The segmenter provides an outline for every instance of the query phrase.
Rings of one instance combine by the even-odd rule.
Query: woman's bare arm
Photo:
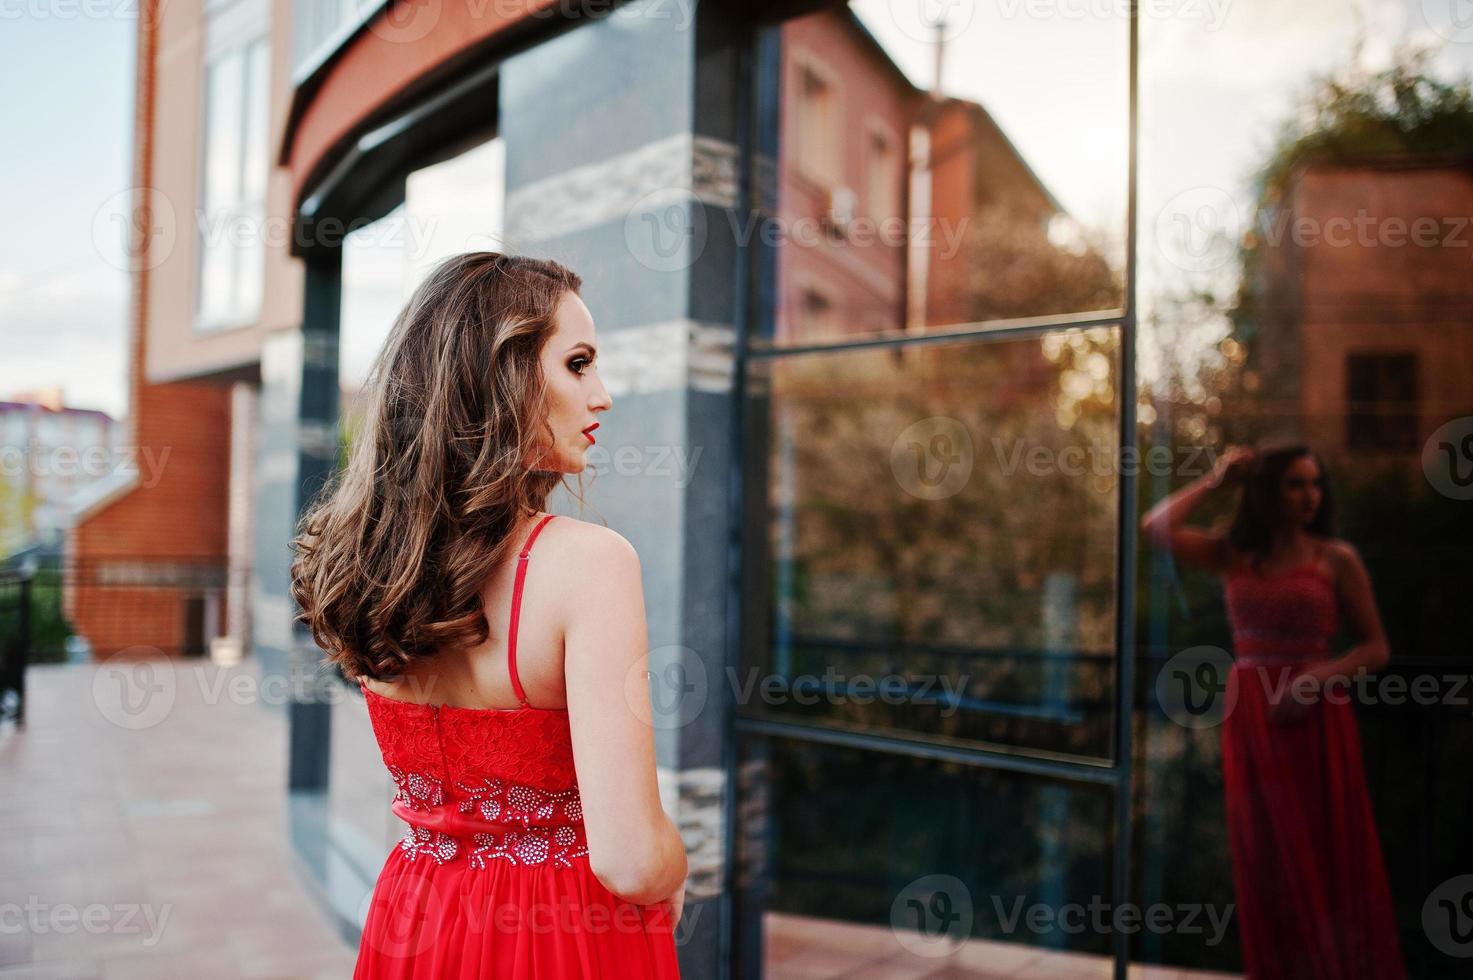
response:
[[[1239,478],[1252,458],[1251,451],[1235,447],[1219,458],[1212,471],[1164,498],[1152,507],[1143,517],[1140,525],[1142,533],[1151,546],[1169,550],[1177,560],[1187,565],[1218,571],[1226,567],[1228,555],[1225,538],[1221,533],[1187,525],[1186,520],[1205,498],[1229,480]]]
[[[1321,684],[1335,677],[1354,677],[1362,668],[1373,672],[1385,666],[1390,657],[1389,643],[1382,623],[1369,574],[1356,549],[1349,542],[1337,541],[1332,547],[1337,573],[1337,592],[1342,610],[1359,640],[1345,654],[1323,662],[1308,670]]]
[[[679,832],[662,807],[658,791],[654,737],[647,679],[647,630],[639,557],[627,540],[609,529],[587,524],[578,544],[576,583],[570,581],[564,604],[565,672],[572,744],[593,872],[610,891],[638,904],[650,904],[673,897],[687,876],[687,858]]]

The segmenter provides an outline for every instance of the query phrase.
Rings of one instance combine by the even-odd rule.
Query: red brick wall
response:
[[[1351,353],[1415,353],[1419,363],[1418,427],[1425,436],[1449,419],[1473,411],[1473,396],[1465,382],[1473,357],[1473,277],[1468,270],[1473,231],[1465,222],[1473,212],[1473,170],[1465,165],[1408,165],[1404,167],[1325,167],[1308,169],[1294,185],[1291,214],[1307,223],[1297,242],[1291,228],[1283,228],[1283,241],[1292,242],[1302,274],[1297,320],[1305,435],[1331,455],[1345,451],[1346,365]],[[1413,241],[1409,228],[1421,219],[1421,245]],[[1415,465],[1418,451],[1412,450],[1407,465]]]
[[[835,337],[799,337],[799,307],[805,287],[825,291],[835,305],[833,333],[851,335],[898,331],[904,324],[907,245],[884,240],[872,224],[855,242],[822,240],[816,224],[829,208],[828,189],[813,182],[799,170],[795,152],[800,70],[809,61],[835,81],[843,140],[838,181],[859,194],[855,216],[875,222],[905,219],[910,125],[916,111],[915,96],[894,67],[879,62],[871,48],[858,37],[847,10],[827,11],[787,21],[783,28],[784,73],[780,125],[778,216],[782,239],[777,274],[777,329],[780,339],[831,340]],[[898,159],[895,198],[899,209],[893,214],[870,214],[865,191],[868,179],[864,146],[867,125],[877,125],[893,140]]]
[[[179,654],[184,640],[184,601],[201,590],[173,586],[145,588],[98,583],[96,574],[111,561],[139,562],[163,574],[170,568],[222,569],[226,565],[229,411],[229,389],[202,383],[145,385],[139,405],[139,457],[156,461],[152,470],[147,462],[140,463],[140,486],[79,524],[72,532],[70,549],[72,594],[68,599],[73,627],[88,638],[98,656],[104,657],[122,648],[139,645],[154,646],[168,654]],[[218,633],[218,623],[210,625],[209,634]]]
[[[155,647],[167,654],[179,654],[184,638],[184,603],[195,589],[98,584],[95,573],[109,562],[167,562],[176,566],[224,566],[226,562],[226,514],[229,461],[229,388],[202,383],[148,384],[144,382],[145,331],[150,285],[147,239],[133,244],[137,260],[130,295],[130,446],[137,446],[138,485],[129,493],[77,522],[68,537],[65,603],[73,628],[89,640],[98,658],[132,646]],[[156,19],[158,0],[145,0],[139,24],[135,111],[134,187],[150,186],[154,147],[154,90],[157,52]]]

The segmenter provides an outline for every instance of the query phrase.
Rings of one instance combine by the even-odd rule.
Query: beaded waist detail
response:
[[[1233,642],[1235,658],[1238,663],[1247,665],[1266,664],[1282,664],[1320,660],[1330,656],[1330,644],[1325,636],[1309,633],[1272,630],[1247,627],[1233,631]]]
[[[426,773],[408,772],[391,765],[388,770],[399,788],[392,805],[393,812],[410,825],[398,846],[408,859],[428,857],[441,864],[464,857],[473,868],[485,868],[498,859],[517,865],[551,864],[558,867],[571,867],[573,859],[588,855],[581,803],[576,787],[560,790],[548,790],[493,778],[483,778],[470,783],[455,782],[449,793],[437,777]]]

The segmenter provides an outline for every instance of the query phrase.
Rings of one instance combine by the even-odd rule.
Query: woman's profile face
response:
[[[1320,468],[1312,456],[1301,456],[1292,462],[1284,473],[1281,484],[1281,498],[1286,521],[1303,526],[1312,522],[1322,504],[1323,496],[1323,483]]]
[[[595,330],[592,316],[580,297],[570,291],[563,295],[556,310],[554,330],[542,347],[541,368],[548,387],[548,422],[553,434],[553,445],[535,468],[567,473],[581,472],[586,466],[585,454],[600,433],[592,428],[598,421],[597,414],[612,407],[612,400],[598,374]]]

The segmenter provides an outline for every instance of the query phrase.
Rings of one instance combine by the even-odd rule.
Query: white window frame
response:
[[[798,173],[811,183],[825,189],[844,184],[844,96],[839,74],[810,50],[800,49],[794,52],[792,82],[795,88],[793,101],[794,116],[785,127],[785,138],[792,141],[793,151],[792,156]],[[805,74],[811,74],[825,86],[828,92],[829,106],[820,126],[814,127],[804,111],[805,95],[802,88],[805,83]],[[822,148],[815,153],[814,146]]]
[[[205,47],[199,86],[203,101],[199,113],[197,203],[195,212],[194,329],[206,333],[251,325],[259,321],[264,293],[264,275],[266,199],[271,167],[272,50],[269,30],[270,4],[264,0],[209,0],[206,8]],[[227,195],[230,202],[211,212],[210,175],[211,74],[230,58],[240,58],[239,121],[234,172],[235,187]],[[222,253],[228,254],[229,282],[223,287],[228,299],[217,308],[206,308],[207,278],[213,268],[209,259]],[[247,166],[254,159],[265,171],[248,177]],[[246,193],[252,183],[259,190],[251,196]]]

